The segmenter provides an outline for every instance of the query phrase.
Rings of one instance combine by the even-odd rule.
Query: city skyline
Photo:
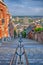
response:
[[[9,9],[9,12],[12,14],[10,15],[19,16],[43,16],[43,0],[4,0],[4,1],[7,5]]]

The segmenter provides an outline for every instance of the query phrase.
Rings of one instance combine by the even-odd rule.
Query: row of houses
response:
[[[27,28],[26,33],[28,38],[31,39],[41,42],[43,42],[43,31],[37,32],[36,32],[33,30],[37,27],[38,28],[39,27],[43,27],[40,25],[35,23],[33,24],[32,24]]]

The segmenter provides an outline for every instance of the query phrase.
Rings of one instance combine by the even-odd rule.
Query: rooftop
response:
[[[0,3],[7,7],[5,3],[4,4],[4,0],[0,0]]]

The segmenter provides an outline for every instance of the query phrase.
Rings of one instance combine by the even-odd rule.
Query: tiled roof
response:
[[[33,26],[29,26],[26,30],[26,34],[27,34],[35,27]]]

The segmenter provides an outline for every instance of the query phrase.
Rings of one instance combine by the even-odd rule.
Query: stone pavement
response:
[[[27,39],[23,39],[22,45],[23,44],[24,45],[26,53],[27,53],[29,64],[30,62],[30,65],[43,65],[43,45],[40,43],[33,40]],[[19,39],[14,39],[13,41],[9,42],[2,43],[2,45],[0,47],[0,65],[4,65],[2,64],[6,65],[9,65],[10,62],[12,57],[15,52],[15,50],[19,42]],[[23,59],[24,63],[25,63],[25,59],[23,57],[24,61]],[[33,64],[31,64],[31,63],[32,63]],[[25,64],[24,64],[24,65],[25,65]]]

